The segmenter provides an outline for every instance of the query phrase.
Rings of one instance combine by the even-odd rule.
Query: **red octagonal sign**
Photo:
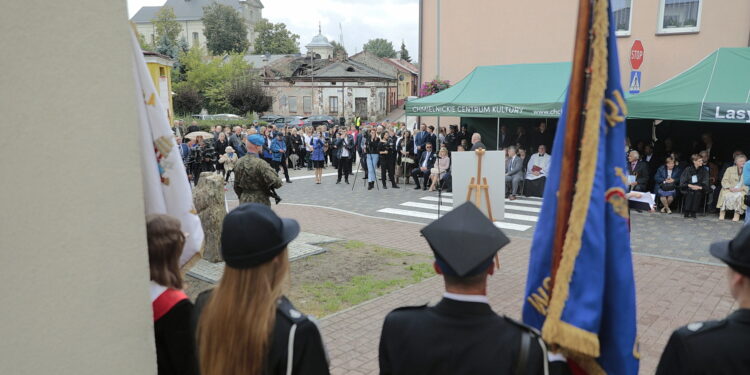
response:
[[[636,40],[633,44],[630,51],[630,62],[633,69],[635,70],[639,69],[643,61],[644,49],[642,44],[640,40]]]

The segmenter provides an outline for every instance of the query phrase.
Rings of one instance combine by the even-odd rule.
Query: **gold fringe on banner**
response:
[[[608,58],[607,41],[609,34],[608,0],[596,0],[593,9],[592,40],[591,44],[592,56],[590,85],[586,100],[586,115],[581,143],[581,152],[574,196],[560,263],[557,271],[547,316],[542,331],[544,340],[554,347],[559,347],[561,351],[577,362],[590,375],[605,373],[594,359],[600,356],[600,349],[598,335],[562,321],[561,316],[568,298],[570,284],[576,261],[582,245],[582,236],[590,201],[598,156],[598,149],[603,102],[606,90],[608,71]]]

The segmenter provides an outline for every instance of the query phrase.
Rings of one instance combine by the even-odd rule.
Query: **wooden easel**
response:
[[[489,193],[489,186],[486,177],[482,177],[482,159],[486,149],[479,149],[475,150],[478,159],[477,170],[477,176],[471,178],[467,193],[466,201],[472,201],[471,197],[473,192],[475,198],[473,201],[477,207],[481,209],[482,201],[482,192],[484,192],[485,200],[486,198],[487,211],[489,219],[494,222],[494,218],[493,218]]]

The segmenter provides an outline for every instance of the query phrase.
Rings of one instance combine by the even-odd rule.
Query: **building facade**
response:
[[[334,61],[326,59],[312,59],[308,57],[290,57],[280,59],[264,68],[261,74],[266,90],[273,100],[271,113],[284,116],[295,116],[328,115],[347,118],[358,116],[371,121],[383,120],[394,107],[389,101],[389,92],[395,92],[397,84],[395,77],[384,75],[365,65],[352,60]]]
[[[537,2],[502,0],[477,0],[468,4],[463,2],[434,0],[420,0],[420,83],[437,78],[458,82],[479,65],[495,65],[568,61],[572,59],[577,13],[577,1],[551,1]],[[719,47],[744,47],[750,45],[750,0],[612,0],[617,32],[620,64],[624,89],[629,90],[632,71],[639,70],[641,91],[651,88],[691,67]],[[631,49],[637,40],[643,46],[642,63],[636,70],[630,63]],[[641,53],[636,50],[634,58]]]
[[[163,7],[170,7],[174,10],[176,19],[182,27],[179,38],[185,40],[190,47],[199,46],[206,49],[206,42],[203,23],[203,8],[215,2],[233,7],[241,14],[246,24],[248,31],[247,37],[250,44],[249,50],[253,50],[256,37],[255,26],[261,19],[263,6],[260,0],[167,0]],[[144,36],[148,43],[155,45],[156,39],[155,27],[152,22],[158,12],[162,7],[158,6],[148,6],[140,9],[131,20],[136,26],[137,31]]]
[[[396,105],[402,107],[409,96],[417,96],[418,92],[417,92],[419,85],[419,79],[418,68],[412,64],[404,60],[400,59],[390,58],[391,59],[384,59],[397,68],[398,89],[396,95]]]
[[[168,56],[162,55],[154,52],[144,51],[143,53],[146,64],[153,81],[159,99],[164,108],[166,109],[170,124],[173,123],[173,116],[174,112],[173,108],[171,74],[171,70],[174,63]]]
[[[351,59],[368,66],[385,75],[392,77],[398,81],[397,87],[389,93],[389,101],[393,107],[402,107],[407,97],[417,95],[417,87],[419,86],[418,77],[418,68],[410,63],[400,59],[394,58],[382,58],[368,51],[362,51],[350,57]]]

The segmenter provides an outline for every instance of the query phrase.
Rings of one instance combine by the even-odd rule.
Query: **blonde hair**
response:
[[[201,375],[241,374],[258,375],[264,373],[272,335],[275,323],[277,302],[282,295],[289,273],[287,249],[272,260],[261,265],[247,269],[238,269],[227,267],[219,284],[213,292],[200,317],[197,332],[198,351]]]

